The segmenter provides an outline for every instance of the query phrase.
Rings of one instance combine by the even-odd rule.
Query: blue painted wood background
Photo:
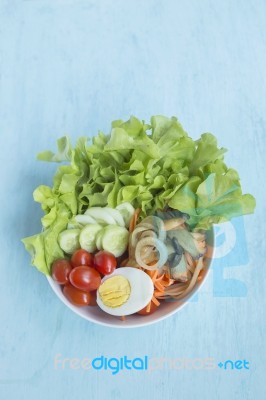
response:
[[[40,399],[156,399],[264,399],[265,352],[265,223],[266,37],[266,4],[264,0],[201,0],[134,0],[0,0],[0,171],[1,265],[0,290],[1,299],[0,398],[27,400]],[[203,132],[210,131],[217,135],[220,145],[229,149],[226,161],[240,171],[244,191],[253,193],[257,199],[256,214],[237,222],[239,244],[231,258],[212,270],[197,300],[191,302],[173,317],[147,328],[126,330],[110,329],[86,322],[64,307],[52,292],[45,278],[29,265],[29,258],[20,242],[21,238],[39,231],[41,212],[38,205],[33,203],[32,191],[39,184],[50,184],[56,166],[37,162],[35,156],[40,151],[54,148],[56,139],[67,133],[74,139],[81,135],[94,135],[99,128],[108,132],[112,119],[127,118],[132,114],[147,120],[153,114],[176,115],[189,133],[195,138]],[[142,357],[146,354],[153,360],[153,371],[122,371],[114,375],[109,371],[97,371],[55,367],[55,357],[67,358],[120,357]],[[247,359],[251,369],[231,370],[197,368],[208,357],[216,361]],[[194,360],[191,367],[180,367],[184,359]],[[159,366],[158,359],[162,357],[167,361]],[[176,362],[171,370],[169,359]]]

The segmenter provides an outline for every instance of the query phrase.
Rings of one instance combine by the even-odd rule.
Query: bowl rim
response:
[[[208,265],[206,271],[202,280],[198,286],[193,288],[182,300],[183,300],[182,304],[172,310],[157,318],[153,320],[142,323],[133,323],[129,325],[123,324],[120,325],[96,320],[91,316],[87,315],[86,316],[81,312],[81,308],[71,304],[66,298],[63,294],[64,293],[57,290],[60,285],[53,280],[51,276],[46,275],[48,282],[53,291],[60,300],[70,309],[76,314],[82,318],[97,325],[104,326],[110,328],[123,329],[140,328],[148,326],[164,320],[169,317],[176,313],[188,304],[190,299],[197,293],[202,289],[202,287],[206,282],[209,275],[210,271],[213,261],[215,253],[215,231],[213,225],[210,230],[212,237],[212,246],[211,257],[209,258]]]

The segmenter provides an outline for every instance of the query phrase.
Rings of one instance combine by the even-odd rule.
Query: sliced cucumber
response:
[[[70,222],[67,224],[67,228],[68,230],[73,229],[80,229],[80,231],[83,227],[84,226],[76,222]]]
[[[104,229],[104,234],[102,238],[102,246],[104,250],[108,251],[114,255],[115,257],[119,257],[120,256],[126,251],[128,244],[129,237],[129,233],[127,229],[126,228],[115,225],[110,225]]]
[[[102,228],[96,235],[96,246],[98,250],[103,250],[102,244],[102,240],[105,230],[105,228]]]
[[[116,224],[122,227],[125,227],[125,223],[122,214],[116,209],[114,209],[109,207],[105,207],[105,211],[106,209],[110,215],[114,218]]]
[[[82,214],[80,214],[75,216],[75,221],[83,225],[91,224],[95,224],[98,222],[95,219],[88,215]]]
[[[89,252],[93,252],[97,249],[96,246],[96,236],[98,232],[102,229],[102,226],[98,224],[87,224],[81,231],[79,239],[80,247],[85,250]]]
[[[129,227],[130,221],[132,217],[134,214],[135,210],[133,206],[129,203],[128,202],[124,202],[124,203],[119,204],[116,208],[121,214],[124,220],[126,228],[127,227]]]
[[[102,223],[110,225],[115,224],[116,224],[115,220],[109,213],[106,209],[106,208],[97,207],[93,207],[86,210],[85,214],[92,217],[93,218],[98,222],[96,223]]]
[[[79,238],[80,234],[80,229],[67,229],[59,234],[59,245],[64,252],[68,254],[71,254],[75,251],[80,248]]]

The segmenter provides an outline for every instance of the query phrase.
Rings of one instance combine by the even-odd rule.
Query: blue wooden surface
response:
[[[0,171],[1,265],[0,293],[1,297],[0,398],[28,400],[39,399],[148,399],[264,399],[265,335],[265,191],[266,29],[266,4],[264,0],[215,1],[147,0],[143,1],[121,0],[39,0],[33,1],[0,0]],[[55,140],[67,132],[74,139],[81,135],[93,135],[100,129],[108,131],[112,119],[127,118],[132,114],[147,119],[153,114],[177,115],[187,131],[195,138],[206,130],[217,134],[220,145],[228,148],[227,162],[240,171],[244,191],[252,192],[257,198],[256,214],[245,218],[245,228],[240,228],[240,248],[236,249],[232,264],[223,270],[224,277],[237,279],[244,283],[246,291],[234,298],[234,290],[220,297],[214,294],[214,270],[210,274],[196,301],[189,304],[176,315],[155,325],[140,329],[124,330],[110,329],[86,322],[64,307],[52,292],[45,278],[29,265],[29,259],[19,239],[39,231],[41,211],[32,199],[32,191],[39,184],[50,184],[56,167],[37,162],[34,155],[41,150],[54,148]],[[54,369],[54,358],[59,354],[64,358],[139,356],[175,359],[213,358],[217,361],[245,359],[250,362],[250,370],[196,369],[159,369],[152,371],[122,371],[113,376],[109,371]]]

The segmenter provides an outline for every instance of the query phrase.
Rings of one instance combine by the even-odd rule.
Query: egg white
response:
[[[111,315],[118,316],[124,316],[133,314],[137,312],[146,306],[151,300],[153,296],[154,288],[153,282],[149,275],[139,269],[131,267],[122,267],[116,269],[113,273],[104,277],[101,282],[103,282],[108,279],[115,276],[120,275],[128,279],[131,289],[131,291],[128,299],[125,303],[118,307],[113,308],[105,305],[102,301],[98,289],[97,294],[96,301],[98,305],[102,310]]]

